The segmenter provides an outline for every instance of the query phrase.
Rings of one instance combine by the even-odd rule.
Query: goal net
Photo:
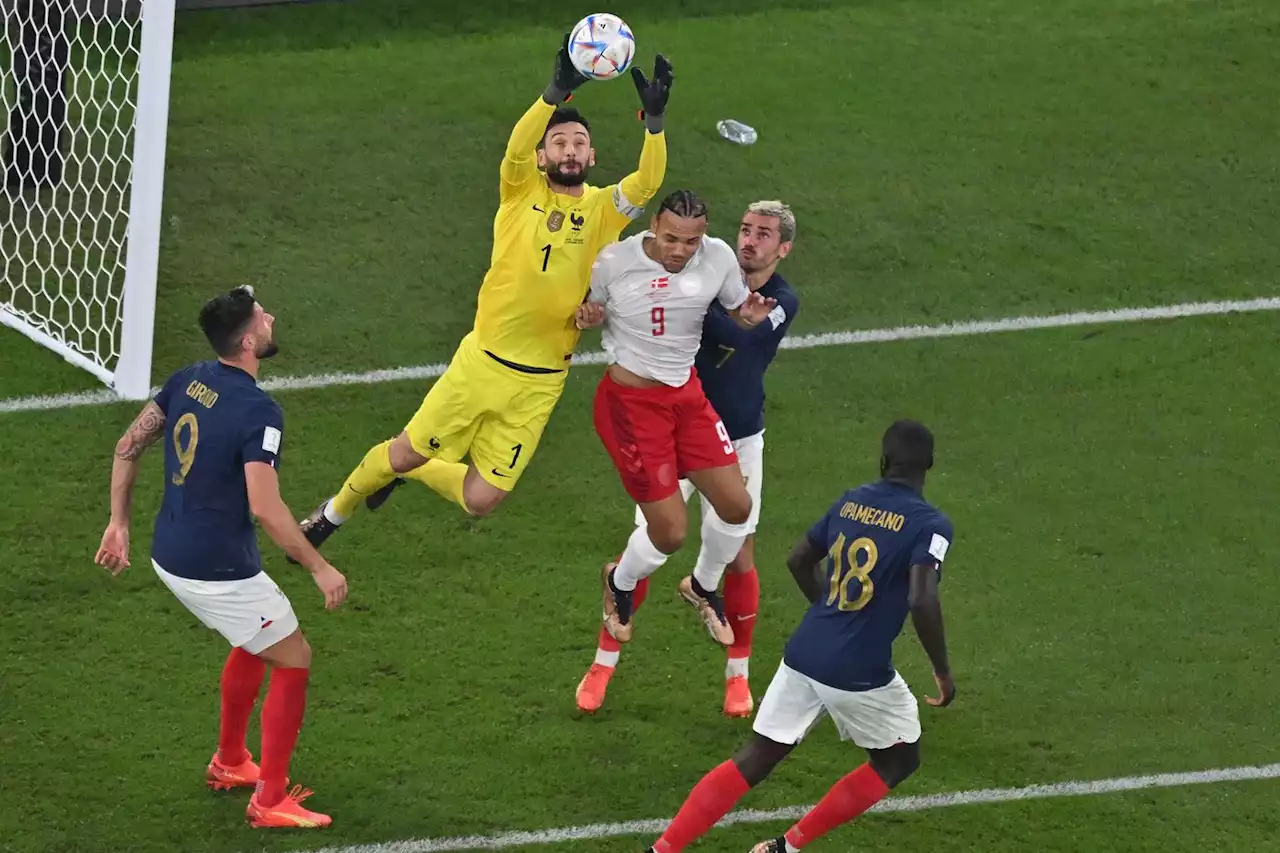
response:
[[[140,400],[149,394],[156,279],[175,0],[0,0],[4,24],[0,53],[0,105],[7,120],[0,143],[3,189],[0,195],[0,321],[98,377],[123,397]]]

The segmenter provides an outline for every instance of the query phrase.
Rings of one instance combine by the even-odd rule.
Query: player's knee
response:
[[[688,521],[686,508],[684,502],[678,493],[660,501],[641,505],[642,513],[646,520],[645,530],[652,545],[668,557],[681,549],[687,534]]]
[[[735,495],[723,502],[724,506],[717,509],[717,514],[725,524],[735,526],[744,525],[749,521],[752,508],[751,496],[743,489],[741,494]]]
[[[874,751],[871,756],[871,765],[889,788],[894,788],[916,772],[920,765],[920,750],[918,741],[914,743],[902,743],[887,749]]]
[[[487,496],[480,498],[473,498],[464,496],[466,503],[464,508],[468,514],[474,517],[483,517],[487,516],[493,512],[501,501],[500,497]]]
[[[769,776],[772,771],[790,752],[795,746],[774,742],[758,734],[732,758],[745,781],[753,788]]]
[[[310,669],[312,661],[312,649],[299,628],[288,636],[258,653],[259,657],[272,666],[283,668],[293,668]]]
[[[303,635],[299,634],[298,650],[297,652],[298,668],[310,669],[312,665],[312,648],[309,643]]]
[[[666,555],[674,554],[682,548],[687,534],[687,521],[682,518],[676,519],[664,520],[656,524],[650,523],[647,529],[650,540],[656,549]]]
[[[413,470],[424,464],[428,460],[415,451],[407,433],[401,432],[392,442],[388,450],[389,463],[393,471],[398,474],[403,474]]]
[[[496,488],[486,482],[480,476],[470,477],[464,482],[463,497],[465,504],[464,508],[471,516],[482,517],[492,514],[508,493]]]

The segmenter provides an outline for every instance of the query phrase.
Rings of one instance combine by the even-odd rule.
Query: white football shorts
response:
[[[778,743],[799,744],[825,715],[830,715],[841,737],[865,749],[886,749],[898,743],[914,743],[922,736],[917,702],[902,676],[896,673],[892,681],[882,687],[864,691],[844,691],[822,684],[781,663],[762,700],[753,725],[754,732]]]
[[[733,446],[753,505],[747,522],[743,526],[748,534],[755,533],[760,516],[763,474],[764,431],[733,441]],[[706,498],[699,494],[702,518],[727,527],[716,515],[714,510]],[[693,483],[687,479],[681,479],[679,483],[682,496],[686,503],[695,491]],[[635,522],[637,526],[645,526],[646,521],[638,505],[635,511]]]
[[[298,620],[286,595],[264,571],[245,579],[214,581],[189,579],[170,574],[152,559],[154,571],[180,602],[208,628],[218,632],[232,645],[252,654],[257,654],[292,634],[299,626]]]

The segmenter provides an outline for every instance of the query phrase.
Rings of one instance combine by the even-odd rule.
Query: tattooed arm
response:
[[[117,576],[129,565],[128,552],[133,489],[141,456],[163,433],[165,425],[165,414],[154,401],[149,401],[117,443],[113,460],[110,493],[111,516],[95,559],[96,563],[109,569]]]
[[[116,445],[111,478],[111,521],[128,526],[131,517],[132,493],[141,456],[163,433],[166,419],[163,412],[154,401],[149,401]]]

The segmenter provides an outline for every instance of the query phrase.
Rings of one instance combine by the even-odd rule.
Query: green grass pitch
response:
[[[122,405],[0,415],[7,474],[0,481],[0,849],[34,853],[238,853],[295,850],[671,816],[695,781],[748,737],[750,724],[720,716],[722,659],[674,594],[697,549],[696,537],[660,573],[601,714],[581,718],[572,694],[595,649],[599,566],[629,535],[632,510],[590,426],[590,401],[599,368],[577,368],[528,475],[493,517],[475,521],[413,484],[380,513],[359,515],[325,549],[352,584],[348,605],[327,615],[310,581],[268,546],[267,568],[291,596],[317,654],[309,708],[292,774],[336,820],[326,833],[269,835],[243,825],[244,795],[212,796],[200,783],[216,734],[222,641],[200,627],[153,578],[144,558],[160,490],[158,454],[148,459],[136,493],[133,571],[115,582],[91,564],[105,518],[111,447],[136,410]],[[1264,0],[809,0],[805,3],[629,1],[611,7],[635,27],[642,62],[663,50],[677,69],[670,107],[668,189],[689,185],[711,199],[712,233],[729,238],[747,201],[781,196],[797,209],[800,237],[783,269],[803,299],[792,334],[1276,295],[1280,223],[1275,141],[1280,135],[1280,6]],[[803,605],[781,562],[792,542],[842,488],[874,476],[877,436],[896,416],[920,417],[938,434],[938,462],[928,493],[956,522],[943,598],[960,699],[944,712],[923,706],[924,765],[901,795],[1275,763],[1275,624],[1280,546],[1270,535],[1278,468],[1275,315],[1257,314],[782,352],[770,374],[764,510],[757,551],[764,595],[751,675],[758,700]],[[498,161],[509,127],[544,86],[560,34],[590,8],[492,0],[470,5],[367,1],[179,15],[173,75],[153,381],[205,353],[194,313],[209,293],[248,280],[279,319],[278,375],[442,362],[468,327],[489,253]],[[1275,844],[1277,781],[1256,782],[869,816],[815,844],[812,850],[1262,851]],[[336,487],[369,446],[400,429],[429,383],[401,382],[279,393],[287,420],[284,497],[300,516]],[[741,806],[764,809],[812,802],[861,759],[824,727]],[[597,184],[629,172],[641,147],[634,89],[624,81],[589,85],[575,101],[596,125]],[[0,398],[93,389],[97,382],[9,331],[0,333]],[[695,849],[743,852],[782,824],[717,829]],[[925,658],[909,633],[898,645],[899,666],[916,691],[933,690]],[[715,121],[729,116],[756,126],[760,142],[740,149],[716,137]],[[649,836],[565,843],[538,849],[639,851]]]

